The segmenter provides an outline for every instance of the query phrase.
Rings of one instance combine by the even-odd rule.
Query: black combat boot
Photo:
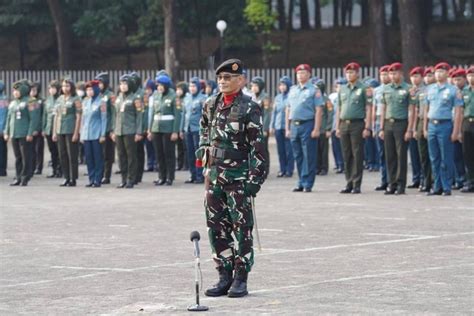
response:
[[[246,296],[248,294],[247,287],[247,282],[248,272],[246,271],[244,266],[240,265],[238,265],[235,269],[235,277],[231,287],[229,291],[228,292],[228,297],[234,298]]]
[[[233,271],[229,271],[224,269],[224,267],[220,266],[216,268],[218,271],[219,275],[219,279],[217,283],[206,290],[205,293],[206,296],[216,297],[220,296],[227,295],[228,291],[232,284],[233,280]]]

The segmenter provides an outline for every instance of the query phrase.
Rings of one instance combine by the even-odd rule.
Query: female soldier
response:
[[[82,104],[79,97],[77,96],[74,83],[71,78],[67,78],[62,81],[62,89],[63,95],[60,96],[57,101],[57,113],[55,121],[53,136],[53,140],[58,142],[59,155],[62,169],[65,180],[60,186],[67,186],[71,187],[76,186],[76,181],[78,177],[78,148],[82,109]]]
[[[35,82],[31,85],[30,96],[34,101],[36,105],[35,110],[37,112],[36,114],[39,118],[38,122],[37,120],[38,126],[34,129],[37,131],[33,136],[33,152],[32,173],[39,175],[42,174],[43,163],[44,155],[44,139],[42,135],[42,122],[44,107],[44,100],[40,97],[41,89],[41,82]]]
[[[85,85],[87,97],[84,99],[80,138],[84,146],[89,179],[89,183],[85,187],[100,187],[104,165],[104,161],[101,144],[105,142],[107,122],[107,104],[99,97],[100,93],[99,82],[97,79],[89,82]]]
[[[43,111],[42,126],[42,135],[46,138],[49,151],[51,155],[52,168],[53,170],[51,174],[46,177],[50,178],[56,177],[58,178],[62,177],[61,166],[60,168],[59,160],[57,143],[52,140],[54,123],[56,115],[56,101],[60,95],[61,87],[59,80],[52,80],[49,84],[49,88],[48,90],[49,96],[47,97]]]
[[[117,146],[117,150],[119,157],[119,162],[121,173],[122,181],[116,188],[133,188],[137,177],[137,142],[141,141],[143,132],[143,113],[142,103],[139,97],[136,93],[136,89],[133,78],[130,75],[126,74],[120,77],[119,95],[115,102],[116,114],[114,129],[111,136]]]

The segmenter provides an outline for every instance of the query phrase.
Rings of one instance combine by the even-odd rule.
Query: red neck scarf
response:
[[[238,92],[228,95],[224,95],[223,97],[223,100],[224,106],[230,105],[234,100],[237,97],[238,93]]]

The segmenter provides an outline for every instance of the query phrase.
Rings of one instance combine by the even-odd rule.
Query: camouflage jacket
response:
[[[265,161],[262,116],[262,109],[247,96],[240,92],[230,105],[224,106],[222,92],[207,99],[204,105],[200,122],[200,139],[199,148],[196,153],[197,159],[202,161],[211,183],[216,184],[227,184],[237,181],[245,181],[253,184],[260,185],[264,182],[265,170]]]

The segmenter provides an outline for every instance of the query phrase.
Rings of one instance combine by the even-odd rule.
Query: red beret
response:
[[[98,86],[100,82],[99,80],[90,80],[92,81],[88,81],[85,85],[85,89],[90,88],[88,87]]]
[[[445,62],[441,62],[437,64],[434,68],[435,71],[441,69],[445,69],[443,70],[449,71],[451,68],[449,64]]]
[[[360,65],[359,64],[355,62],[352,62],[348,64],[344,67],[344,71],[351,70],[359,71],[358,70],[360,69]]]
[[[389,71],[398,71],[402,69],[402,64],[398,62],[394,62],[396,63],[392,63],[389,67]]]
[[[295,69],[295,72],[297,72],[301,70],[305,70],[309,72],[311,72],[311,66],[308,64],[302,64],[298,65]]]
[[[424,71],[423,76],[427,76],[429,74],[433,74],[433,67],[431,66],[427,67],[426,67]]]
[[[412,68],[410,72],[410,76],[412,76],[418,74],[423,76],[423,68],[419,66]]]
[[[459,68],[454,71],[453,72],[451,77],[453,78],[456,77],[466,77],[466,70],[462,69],[464,68]]]
[[[379,70],[379,73],[386,72],[390,71],[388,70],[390,66],[391,65],[386,65],[382,66]]]
[[[466,74],[474,74],[474,65],[471,66],[467,69]]]
[[[448,71],[448,77],[452,78],[453,73],[458,69],[454,67],[452,68]]]

